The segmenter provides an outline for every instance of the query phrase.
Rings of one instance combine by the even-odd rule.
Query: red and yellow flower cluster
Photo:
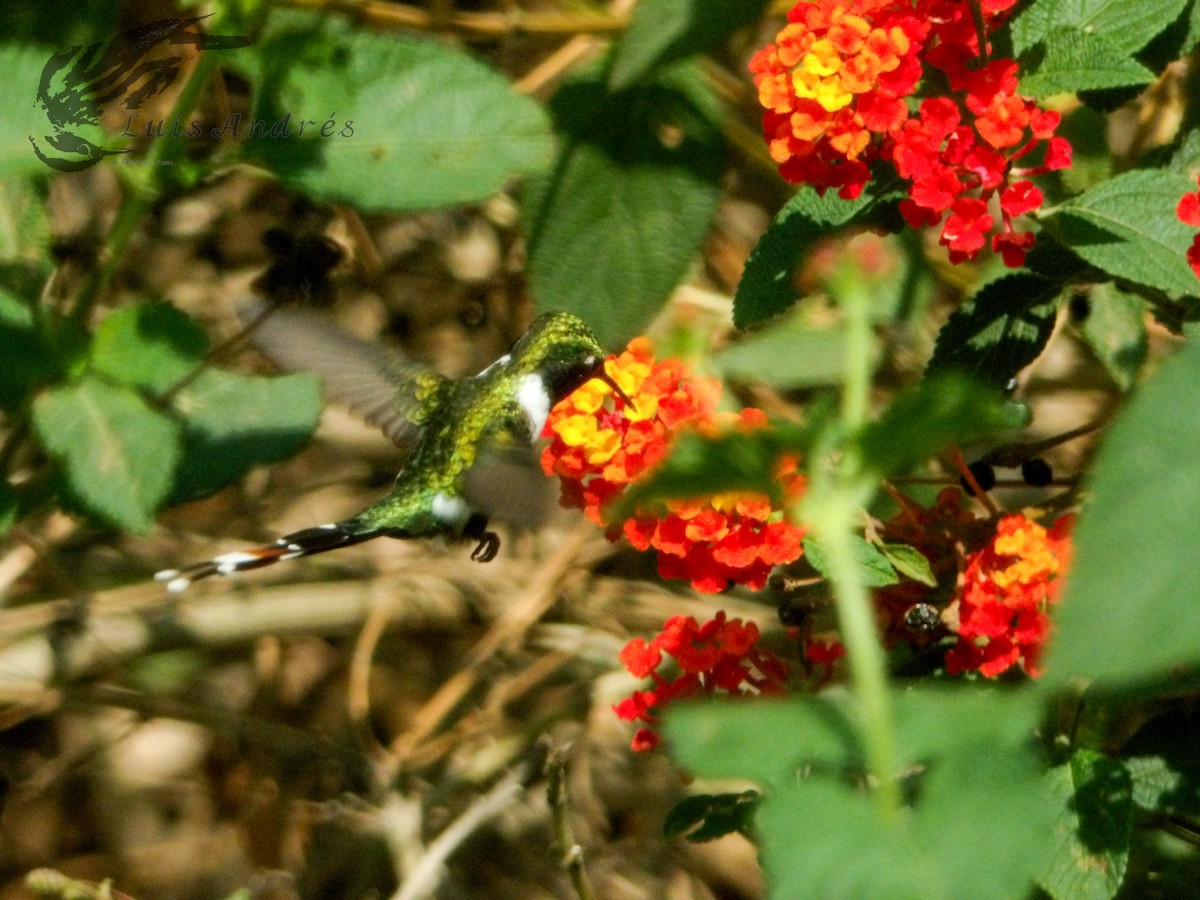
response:
[[[958,611],[958,643],[946,653],[946,666],[949,674],[972,670],[992,678],[1019,664],[1031,677],[1041,674],[1040,655],[1052,627],[1046,608],[1059,600],[1063,576],[1070,564],[1071,550],[1070,532],[1075,518],[1070,515],[1059,517],[1048,530],[1021,515],[1008,515],[999,520],[993,540],[969,558]]]
[[[760,635],[757,625],[736,619],[727,620],[724,611],[719,611],[713,619],[701,625],[692,617],[674,616],[667,620],[662,631],[648,642],[640,637],[630,641],[620,655],[621,662],[631,674],[640,678],[653,677],[655,687],[647,691],[637,691],[612,708],[621,719],[655,725],[658,720],[655,714],[672,701],[701,694],[722,692],[734,695],[781,693],[788,673],[788,666],[772,653],[757,647]],[[634,751],[652,750],[661,737],[650,727],[638,728],[632,742]],[[673,657],[681,674],[671,680],[658,672],[665,653]]]
[[[1200,229],[1200,190],[1183,195],[1176,208],[1176,214],[1179,220],[1185,224]],[[1198,277],[1200,277],[1200,232],[1193,237],[1193,242],[1187,252],[1187,261]]]
[[[606,361],[606,372],[633,402],[631,407],[604,382],[594,379],[552,409],[543,435],[552,439],[542,455],[543,469],[561,479],[561,500],[564,506],[582,508],[593,521],[607,527],[611,538],[623,534],[638,550],[656,549],[660,575],[666,578],[687,578],[697,590],[713,594],[736,582],[760,590],[773,566],[793,561],[801,555],[801,530],[785,520],[764,495],[752,492],[734,492],[667,502],[665,513],[639,512],[625,522],[607,522],[603,508],[667,454],[675,433],[685,427],[713,433],[725,424],[715,409],[720,390],[716,380],[690,375],[677,359],[655,360],[648,340],[638,337],[621,354]],[[779,477],[785,496],[795,498],[804,487],[794,460],[781,467]],[[733,427],[748,429],[765,426],[765,415],[749,408],[733,419]]]
[[[801,0],[788,13],[789,24],[749,62],[764,113],[764,134],[783,178],[824,190],[834,186],[844,198],[856,198],[870,177],[869,162],[888,162],[910,186],[900,209],[910,227],[943,223],[941,239],[954,263],[973,258],[989,241],[1008,266],[1019,267],[1033,242],[1032,232],[1016,232],[1012,219],[1037,209],[1044,198],[1028,177],[1071,165],[1071,147],[1064,138],[1053,136],[1061,117],[1017,94],[1017,64],[1009,59],[982,60],[973,5],[986,33],[1000,25],[1017,0]],[[914,116],[905,102],[932,69],[953,95],[925,98]],[[1017,162],[1041,147],[1045,151],[1040,165],[1018,169]],[[997,232],[988,203],[998,194],[1002,225]]]
[[[927,558],[936,586],[908,580],[874,591],[877,613],[887,646],[903,642],[925,648],[953,636],[955,642],[945,655],[946,671],[953,675],[972,670],[993,678],[1016,665],[1035,678],[1041,671],[1039,660],[1052,628],[1047,606],[1057,602],[1070,561],[1073,515],[1062,516],[1048,529],[1020,514],[1009,514],[996,519],[980,518],[964,506],[964,496],[958,488],[946,488],[927,510],[897,492],[892,493],[902,510],[879,528],[888,541],[902,542],[920,551]],[[914,609],[921,613],[914,628]],[[946,592],[953,587],[947,603]]]

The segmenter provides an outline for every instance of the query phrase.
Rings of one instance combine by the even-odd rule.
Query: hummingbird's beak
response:
[[[602,365],[598,372],[594,377],[609,386],[613,393],[618,397],[630,408],[636,412],[637,408],[635,404],[632,400],[609,374]]]

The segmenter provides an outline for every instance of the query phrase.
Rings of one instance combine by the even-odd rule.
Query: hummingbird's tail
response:
[[[378,529],[365,528],[361,522],[355,518],[300,530],[284,536],[271,544],[246,550],[229,552],[205,561],[189,565],[180,569],[166,569],[155,574],[155,581],[166,582],[167,591],[173,593],[182,592],[195,581],[215,575],[225,576],[271,565],[277,562],[320,553],[363,542],[379,536],[384,532]]]

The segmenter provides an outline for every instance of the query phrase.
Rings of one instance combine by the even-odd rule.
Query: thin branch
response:
[[[392,900],[420,900],[433,896],[442,878],[446,861],[474,832],[491,820],[497,817],[518,800],[524,791],[530,767],[526,764],[514,768],[486,793],[474,802],[430,844],[414,869],[409,873],[400,887],[392,896]]]
[[[578,900],[591,900],[594,896],[585,868],[583,847],[575,840],[571,819],[571,809],[567,778],[567,760],[570,749],[569,745],[551,748],[546,762],[547,794],[553,817],[555,835],[561,854],[561,858]]]

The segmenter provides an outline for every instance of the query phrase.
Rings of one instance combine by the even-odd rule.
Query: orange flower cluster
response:
[[[1075,516],[1060,516],[1048,530],[1021,515],[1007,515],[998,522],[994,540],[969,558],[958,614],[958,642],[946,655],[947,672],[953,674],[973,669],[991,678],[1018,664],[1034,677],[1041,673],[1039,658],[1052,626],[1046,607],[1058,601],[1063,577],[1070,565],[1071,549],[1070,533]]]
[[[772,567],[800,557],[802,530],[784,520],[765,495],[752,492],[731,492],[695,499],[667,501],[665,515],[640,512],[626,522],[607,522],[602,508],[667,454],[675,433],[686,427],[714,433],[723,423],[715,411],[720,387],[713,379],[691,376],[677,359],[655,360],[648,341],[638,337],[621,354],[606,360],[606,372],[634,403],[630,407],[603,382],[594,379],[552,409],[543,434],[552,439],[541,457],[545,473],[560,476],[562,505],[583,509],[592,520],[607,527],[611,538],[623,534],[638,550],[657,550],[659,572],[665,578],[688,578],[697,591],[716,593],[735,583],[761,590]],[[779,476],[785,495],[794,499],[804,488],[793,459],[781,465]],[[765,414],[749,408],[735,418],[735,427],[749,429],[765,425]]]
[[[727,620],[724,611],[719,611],[713,619],[701,625],[692,617],[674,616],[667,620],[660,634],[648,641],[638,637],[629,642],[620,655],[620,660],[630,673],[639,678],[652,677],[655,683],[653,690],[635,692],[612,708],[620,718],[655,725],[658,721],[655,712],[674,700],[719,691],[734,695],[781,693],[788,673],[788,666],[772,653],[757,647],[760,635],[757,625],[736,619]],[[633,737],[632,748],[636,751],[647,751],[656,747],[662,738],[651,728],[640,728]],[[682,674],[670,681],[658,671],[665,652],[674,658]]]
[[[929,28],[902,4],[886,0],[863,0],[849,5],[845,0],[819,0],[797,3],[788,13],[789,24],[778,33],[776,42],[757,52],[749,64],[765,112],[764,130],[772,156],[786,180],[824,188],[835,186],[855,196],[869,177],[863,155],[873,138],[898,128],[908,117],[903,98],[913,92],[922,72],[916,55]]]
[[[1020,266],[1035,237],[1015,230],[1012,219],[1037,210],[1044,197],[1027,177],[1070,166],[1071,152],[1066,140],[1053,134],[1061,118],[1017,94],[1017,63],[1006,58],[987,59],[986,35],[1007,16],[1017,0],[801,0],[788,13],[789,24],[750,63],[764,113],[764,136],[784,178],[823,191],[834,186],[844,198],[857,197],[870,177],[869,162],[888,162],[910,186],[900,209],[910,227],[943,224],[941,239],[954,263],[973,258],[988,242],[1010,268]],[[906,102],[929,71],[941,94],[927,98],[912,112]],[[1039,148],[1045,152],[1041,164],[1019,169],[1016,164]],[[999,230],[988,203],[998,195],[1001,218]]]

